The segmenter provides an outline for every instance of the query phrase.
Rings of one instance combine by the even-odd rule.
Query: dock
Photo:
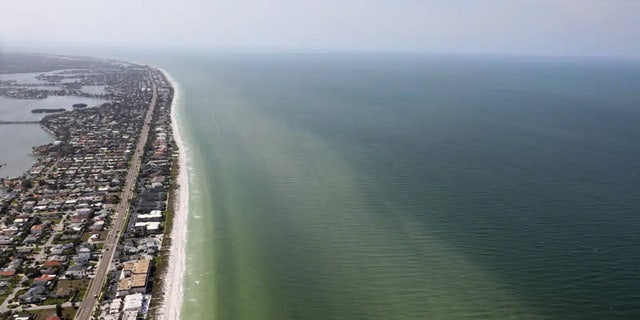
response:
[[[20,124],[40,124],[40,121],[8,121],[0,120],[0,125]]]

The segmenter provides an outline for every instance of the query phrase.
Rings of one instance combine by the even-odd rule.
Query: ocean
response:
[[[362,54],[248,54],[236,55],[193,53],[153,58],[179,82],[181,93],[178,118],[186,143],[190,189],[188,234],[183,319],[640,319],[640,127],[640,63],[632,61],[583,58]]]

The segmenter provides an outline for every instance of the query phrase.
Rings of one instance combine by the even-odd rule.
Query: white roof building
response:
[[[143,222],[146,221],[160,221],[162,218],[162,211],[158,210],[153,210],[148,214],[139,214],[137,217],[137,221]]]
[[[109,314],[119,314],[120,312],[120,308],[122,304],[122,299],[118,298],[119,299],[112,300],[110,305],[109,306]]]
[[[135,294],[131,294],[124,297],[124,306],[123,310],[126,312],[127,311],[134,311],[137,313],[136,314],[141,310],[143,302],[143,296],[140,292]]]
[[[159,222],[138,222],[133,226],[136,228],[145,228],[147,231],[152,232],[158,232],[160,228],[161,223]]]

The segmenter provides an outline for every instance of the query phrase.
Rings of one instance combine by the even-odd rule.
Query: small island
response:
[[[31,110],[31,113],[57,113],[66,111],[66,109],[62,108],[44,108],[40,109],[35,109]]]

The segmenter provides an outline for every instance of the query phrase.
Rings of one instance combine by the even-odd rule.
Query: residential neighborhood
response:
[[[32,149],[37,161],[23,176],[2,178],[0,197],[0,319],[70,319],[82,316],[78,309],[101,319],[145,319],[153,296],[152,288],[158,277],[158,257],[163,247],[172,188],[172,173],[175,169],[174,150],[169,114],[174,91],[162,72],[148,66],[102,61],[92,66],[95,70],[83,76],[84,81],[107,87],[109,101],[97,107],[84,107],[45,116],[40,122],[41,127],[55,136],[54,142]],[[89,296],[88,291],[94,287],[102,290]],[[125,228],[116,230],[119,219]],[[127,180],[131,180],[132,189],[127,190]]]

